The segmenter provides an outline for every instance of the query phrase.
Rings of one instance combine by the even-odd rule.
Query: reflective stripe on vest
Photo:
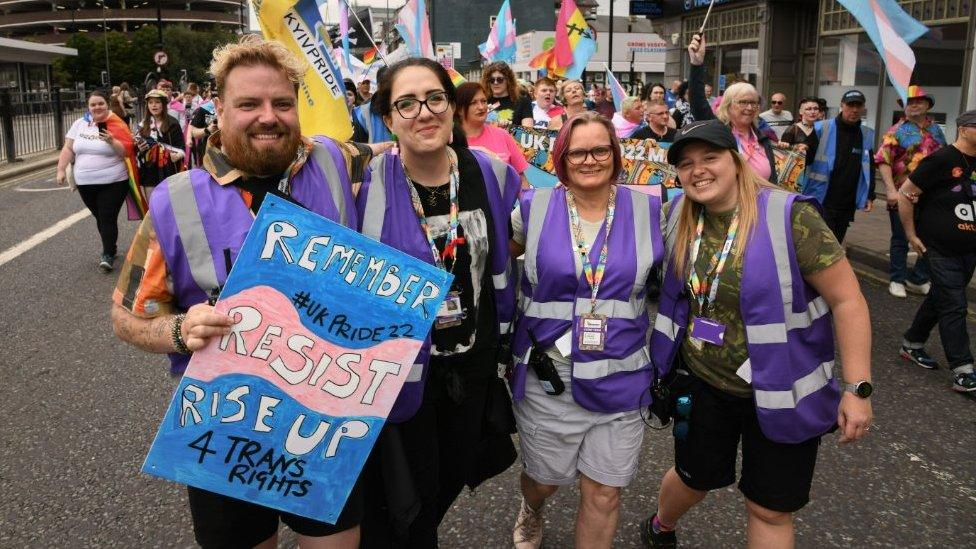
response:
[[[421,381],[423,377],[424,365],[423,363],[414,363],[411,368],[405,381],[408,382],[416,382]]]
[[[829,361],[820,364],[815,370],[794,382],[792,390],[774,391],[754,389],[754,397],[757,406],[766,409],[794,409],[803,398],[820,390],[832,380],[834,361]]]
[[[784,310],[785,322],[761,325],[746,325],[746,332],[748,343],[759,344],[786,343],[788,330],[807,328],[830,311],[824,298],[819,297],[808,303],[805,312],[793,313],[793,281],[788,248],[786,217],[784,211],[789,194],[784,192],[769,192],[766,213],[766,222],[770,236]]]
[[[520,308],[525,315],[537,318],[569,321],[573,319],[574,312],[577,308],[585,310],[590,307],[590,298],[577,298],[572,302],[560,301],[536,302],[526,296],[522,296],[520,300]],[[634,320],[644,314],[646,308],[644,299],[633,296],[630,301],[607,299],[596,299],[596,313],[615,318]]]
[[[204,228],[190,177],[190,171],[184,171],[176,174],[168,179],[168,189],[170,201],[179,236],[184,250],[191,275],[197,285],[205,292],[220,286],[218,280],[209,243]]]
[[[533,194],[525,235],[542,233],[542,227],[545,220],[552,195],[552,189],[536,189]],[[539,239],[531,239],[527,238],[523,263],[524,276],[533,287],[538,284],[537,258]]]
[[[339,215],[339,222],[344,226],[348,226],[349,221],[348,216],[347,205],[345,201],[344,184],[344,178],[340,176],[339,167],[336,163],[329,146],[316,141],[313,146],[312,153],[312,157],[323,172]],[[345,165],[341,168],[345,171]]]
[[[746,335],[748,344],[784,344],[788,343],[787,330],[804,329],[810,327],[814,321],[826,315],[829,311],[826,301],[820,296],[807,304],[806,310],[800,313],[793,313],[793,281],[787,235],[786,219],[791,213],[784,213],[790,194],[785,192],[774,191],[769,192],[766,210],[766,222],[773,252],[784,310],[785,323],[776,323],[761,325],[746,325]],[[822,364],[812,372],[794,382],[792,391],[767,391],[755,390],[757,405],[764,408],[777,409],[794,408],[800,399],[821,389],[829,383],[833,376],[831,362]],[[764,400],[772,405],[763,405]]]
[[[177,230],[183,246],[192,277],[197,285],[204,291],[220,287],[209,242],[203,224],[190,176],[190,170],[176,174],[168,179],[168,190]],[[343,186],[345,180],[339,176],[339,172],[328,146],[317,141],[313,143],[312,157],[323,173],[328,184],[342,224],[347,225],[349,221]]]
[[[829,146],[830,132],[833,126],[833,120],[825,120],[822,124],[823,131],[819,138],[818,146],[812,167],[820,165],[829,166],[829,161],[827,153]],[[822,172],[818,172],[811,169],[807,175],[808,179],[819,181],[825,184],[829,182],[829,169]]]
[[[385,220],[386,198],[385,178],[386,174],[386,161],[387,155],[384,154],[372,160],[369,169],[371,178],[363,215],[361,233],[377,241],[381,241],[383,225]]]
[[[650,359],[647,346],[643,345],[630,355],[619,359],[606,359],[591,361],[573,361],[573,378],[583,380],[594,380],[606,377],[621,372],[628,372],[636,370],[650,363]]]
[[[680,209],[683,202],[684,196],[680,195],[673,203],[664,222],[664,241],[666,242],[662,273],[666,275],[671,267],[675,248],[677,223],[680,217]],[[653,330],[661,333],[667,337],[670,341],[675,341],[678,333],[678,326],[676,326],[672,319],[664,314],[659,310],[655,317]]]

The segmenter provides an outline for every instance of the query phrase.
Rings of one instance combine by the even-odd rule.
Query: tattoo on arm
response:
[[[172,342],[171,333],[175,315],[166,315],[148,319],[138,317],[116,304],[112,313],[113,324],[117,337],[141,349],[155,353],[167,353],[176,351]]]

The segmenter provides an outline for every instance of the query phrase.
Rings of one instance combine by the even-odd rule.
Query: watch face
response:
[[[873,392],[873,386],[870,382],[865,381],[858,383],[855,389],[855,394],[862,398],[866,398],[870,397]]]

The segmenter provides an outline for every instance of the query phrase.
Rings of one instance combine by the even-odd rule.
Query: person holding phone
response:
[[[59,185],[66,185],[68,166],[73,164],[74,183],[84,203],[94,217],[101,240],[102,250],[98,266],[105,273],[112,272],[117,252],[118,228],[117,217],[129,189],[129,175],[124,158],[134,151],[132,137],[125,122],[110,110],[108,95],[101,91],[93,91],[88,98],[88,112],[74,122],[68,131],[60,155],[57,168],[57,180]]]
[[[561,486],[579,483],[581,495],[575,533],[575,547],[610,548],[620,515],[620,490],[629,484],[636,473],[644,429],[639,407],[647,404],[647,390],[653,379],[648,346],[650,323],[645,303],[646,289],[663,257],[659,199],[616,184],[622,165],[620,144],[611,121],[596,112],[584,112],[569,119],[558,132],[553,153],[555,170],[561,185],[555,188],[525,190],[511,219],[513,237],[509,245],[513,256],[525,254],[519,309],[512,346],[516,360],[511,383],[523,465],[520,481],[523,498],[512,535],[516,549],[537,549],[542,541],[542,513],[545,500]]]
[[[168,115],[166,111],[168,98],[164,91],[152,90],[146,94],[146,114],[139,127],[135,140],[138,151],[140,182],[145,188],[153,188],[168,177],[182,170],[184,157],[184,137],[178,120]]]

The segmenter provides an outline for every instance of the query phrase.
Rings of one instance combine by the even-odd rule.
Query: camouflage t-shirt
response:
[[[700,351],[686,338],[681,347],[682,358],[693,373],[714,387],[735,396],[748,397],[753,393],[750,384],[735,373],[748,357],[744,324],[740,311],[740,288],[742,273],[742,265],[740,251],[733,247],[719,282],[714,311],[707,316],[726,326],[724,345],[718,346],[706,343]],[[793,241],[801,274],[807,276],[821,271],[844,257],[844,251],[814,206],[801,202],[794,202],[792,214]],[[708,269],[711,258],[724,244],[733,211],[724,214],[710,215],[706,214],[701,249],[696,260],[695,267],[700,276]],[[689,293],[688,297],[691,308],[690,319],[699,314],[699,304]]]

